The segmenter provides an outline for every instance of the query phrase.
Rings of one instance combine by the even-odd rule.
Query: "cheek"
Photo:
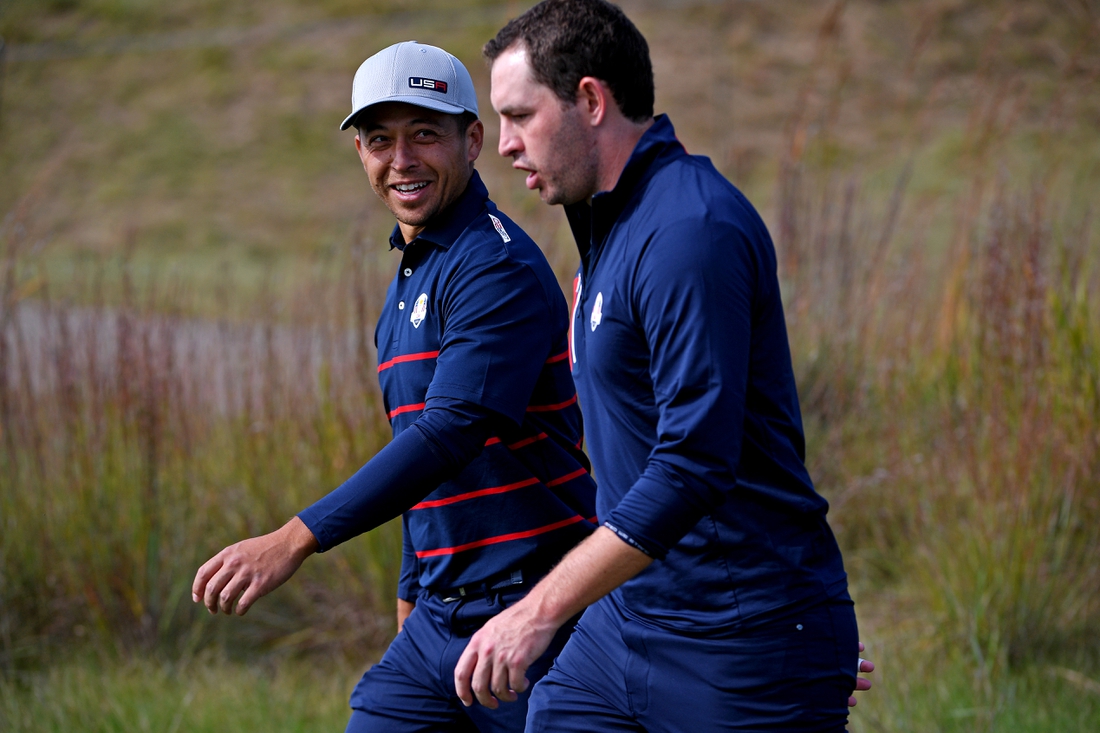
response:
[[[371,187],[377,192],[381,194],[383,180],[385,173],[386,167],[377,161],[372,161],[366,166],[366,170]]]

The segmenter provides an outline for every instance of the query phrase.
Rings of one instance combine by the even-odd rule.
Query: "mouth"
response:
[[[406,203],[412,203],[418,200],[425,195],[424,190],[432,183],[428,181],[416,181],[418,182],[399,183],[390,185],[390,190],[395,194],[397,199]]]
[[[397,184],[393,184],[392,188],[400,193],[413,193],[422,189],[429,185],[428,182],[414,182],[416,183]]]
[[[529,190],[534,190],[542,185],[541,184],[538,175],[538,171],[525,165],[520,164],[519,160],[513,164],[513,169],[526,172],[527,174],[525,182],[526,186]]]

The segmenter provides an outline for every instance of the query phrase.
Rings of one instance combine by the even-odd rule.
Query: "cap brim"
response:
[[[442,101],[414,95],[397,95],[373,101],[356,110],[346,118],[340,126],[340,130],[345,130],[352,126],[355,120],[364,110],[376,105],[389,102],[400,102],[449,114],[461,114],[468,111],[464,108]]]

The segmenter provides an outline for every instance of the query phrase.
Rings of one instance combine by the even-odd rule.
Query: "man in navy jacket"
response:
[[[492,65],[492,102],[501,119],[500,154],[511,157],[546,203],[564,205],[581,256],[570,328],[570,359],[599,482],[597,513],[601,526],[521,601],[476,633],[456,668],[456,687],[465,703],[508,701],[529,685],[523,674],[566,621],[591,603],[549,674],[534,688],[527,730],[843,730],[859,663],[856,623],[840,553],[825,517],[828,503],[815,491],[804,464],[804,439],[770,235],[752,205],[703,158],[687,155],[666,116],[654,118],[652,72],[645,40],[618,8],[600,0],[546,0],[507,25],[484,49]]]

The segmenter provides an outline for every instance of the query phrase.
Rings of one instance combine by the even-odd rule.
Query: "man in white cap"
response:
[[[595,530],[595,489],[582,445],[581,422],[567,356],[568,311],[553,272],[532,240],[494,205],[473,166],[484,141],[475,92],[468,72],[454,56],[432,46],[407,41],[385,49],[365,61],[354,77],[351,112],[340,129],[357,128],[356,147],[372,188],[398,220],[389,241],[402,257],[376,330],[380,383],[395,439],[346,482],[271,534],[242,541],[221,551],[197,571],[192,597],[213,612],[244,614],[255,601],[287,580],[310,554],[324,550],[403,514],[404,556],[398,592],[398,634],[381,661],[366,672],[352,694],[349,731],[522,731],[527,705],[463,707],[454,691],[454,668],[471,635],[488,620],[519,600],[567,551]],[[572,628],[568,623],[526,673],[533,681],[544,675]]]

